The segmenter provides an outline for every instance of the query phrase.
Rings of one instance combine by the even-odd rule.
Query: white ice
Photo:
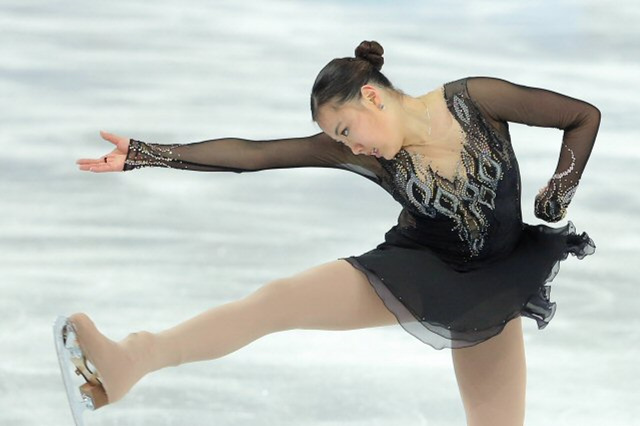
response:
[[[599,137],[568,215],[580,232],[587,231],[597,244],[597,253],[583,260],[568,258],[553,283],[552,297],[559,309],[550,326],[539,332],[533,320],[524,320],[528,370],[526,425],[637,425],[640,352],[638,294],[640,184],[637,116],[640,109],[640,8],[635,0],[607,1],[358,1],[86,1],[3,0],[0,4],[0,308],[0,425],[70,425],[71,421],[50,330],[57,315],[86,311],[106,334],[116,339],[139,329],[161,330],[211,307],[242,297],[269,281],[342,256],[364,253],[379,243],[396,220],[401,207],[379,187],[352,173],[325,169],[275,170],[242,174],[149,169],[117,174],[93,174],[77,170],[76,158],[101,156],[113,148],[97,134],[100,129],[157,143],[190,142],[226,136],[268,138],[309,135],[319,131],[310,118],[308,93],[318,71],[334,57],[351,56],[360,40],[379,40],[386,50],[384,72],[397,87],[417,96],[445,82],[472,75],[487,75],[556,91],[595,104],[603,113]],[[397,327],[348,331],[290,331],[267,336],[226,357],[164,370],[144,378],[123,401],[88,414],[86,425],[348,426],[463,425],[464,416],[448,351],[435,351]],[[526,222],[540,223],[533,215],[533,197],[555,169],[562,131],[511,124],[511,133],[523,176],[523,214]]]

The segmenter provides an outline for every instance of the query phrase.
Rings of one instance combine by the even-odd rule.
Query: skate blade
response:
[[[82,414],[87,410],[92,411],[106,403],[106,395],[94,372],[90,370],[85,357],[76,341],[75,330],[72,323],[66,317],[60,316],[56,320],[53,326],[55,346],[64,385],[74,421],[77,426],[84,426]]]

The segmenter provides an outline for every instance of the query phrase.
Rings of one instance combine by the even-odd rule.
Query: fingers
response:
[[[117,146],[117,145],[122,138],[114,134],[104,131],[101,130],[100,133],[101,137]]]
[[[80,159],[76,161],[77,162],[75,163],[79,165],[81,170],[89,170],[89,168],[95,166],[99,166],[107,164],[109,164],[114,160],[110,158],[105,156],[98,159]]]
[[[80,169],[92,172],[100,173],[101,172],[108,172],[115,171],[115,169],[113,165],[109,163],[106,163],[102,162],[104,163],[99,163],[90,165],[80,166]]]
[[[102,157],[98,159],[80,159],[76,161],[76,164],[83,165],[88,165],[104,163],[104,157]]]
[[[102,157],[99,159],[80,159],[75,162],[79,165],[79,169],[85,171],[100,172],[117,171],[122,170],[122,167],[116,159],[108,157]]]

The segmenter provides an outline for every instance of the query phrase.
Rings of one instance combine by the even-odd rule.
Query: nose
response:
[[[364,148],[363,146],[359,144],[355,144],[355,145],[350,147],[352,151],[355,155],[358,155],[362,153]]]

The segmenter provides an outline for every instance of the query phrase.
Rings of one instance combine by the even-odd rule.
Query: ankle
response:
[[[138,366],[142,374],[145,374],[165,368],[180,365],[182,360],[180,349],[170,338],[162,333],[153,333],[146,331],[131,333],[123,342],[129,353],[133,364]]]

